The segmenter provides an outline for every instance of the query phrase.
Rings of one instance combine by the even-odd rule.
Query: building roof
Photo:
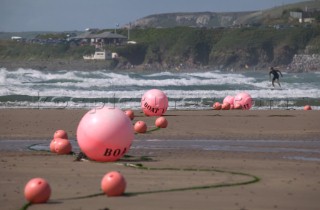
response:
[[[97,34],[93,33],[92,33],[89,31],[86,32],[75,37],[72,39],[90,39],[94,38],[109,39],[107,38],[112,39],[116,39],[114,38],[121,39],[127,39],[127,37],[119,34],[115,34],[111,32],[105,32]]]

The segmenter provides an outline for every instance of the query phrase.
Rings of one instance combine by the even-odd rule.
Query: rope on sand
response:
[[[128,161],[136,161],[134,162],[143,161],[152,161],[151,157],[142,156],[137,158],[137,157],[127,155],[117,163],[126,167],[142,170],[159,171],[182,171],[189,172],[187,171],[198,172],[210,172],[225,173],[230,175],[234,175],[248,177],[248,180],[239,182],[213,184],[196,186],[177,188],[168,189],[162,190],[156,190],[136,192],[127,192],[122,196],[134,196],[147,194],[160,193],[169,192],[186,191],[195,190],[212,189],[226,187],[230,187],[246,185],[253,184],[258,182],[262,179],[254,175],[246,173],[233,171],[228,171],[217,169],[206,169],[184,168],[165,168],[147,167],[140,163],[128,163]],[[56,199],[59,200],[73,200],[90,198],[105,195],[104,193],[97,193],[89,195],[68,198]],[[29,202],[24,205],[20,210],[26,210],[33,204]],[[28,149],[33,150],[32,148],[32,144]],[[38,151],[40,150],[35,150]]]

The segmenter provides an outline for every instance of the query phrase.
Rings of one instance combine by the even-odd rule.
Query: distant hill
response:
[[[226,12],[222,13],[210,12],[199,12],[177,13],[156,14],[144,17],[135,21],[131,23],[131,27],[136,28],[163,28],[183,26],[196,27],[208,27],[210,28],[227,27],[239,25],[254,24],[258,25],[265,24],[269,24],[288,23],[289,19],[288,18],[289,14],[288,11],[293,10],[299,10],[303,11],[308,10],[320,9],[320,0],[315,0],[313,1],[306,1],[298,3],[285,5],[280,6],[265,10],[259,11],[237,12]],[[124,26],[128,28],[128,25]]]

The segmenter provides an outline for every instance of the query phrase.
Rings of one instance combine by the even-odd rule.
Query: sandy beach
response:
[[[34,177],[42,177],[48,180],[52,189],[52,194],[48,204],[32,205],[27,209],[105,209],[116,210],[137,209],[141,210],[174,209],[260,210],[279,209],[284,210],[319,209],[320,179],[320,147],[318,142],[320,135],[320,112],[288,110],[220,111],[207,110],[203,111],[167,111],[165,116],[169,123],[168,127],[148,134],[137,134],[129,153],[130,157],[114,163],[100,163],[89,161],[74,162],[75,156],[69,155],[58,155],[43,151],[28,150],[28,146],[37,143],[48,145],[55,130],[62,129],[67,130],[70,140],[75,140],[77,126],[81,118],[89,110],[45,109],[1,109],[0,114],[0,130],[1,178],[0,197],[1,209],[19,209],[28,202],[24,199],[23,190],[26,182]],[[127,183],[126,195],[119,197],[109,197],[101,195],[100,182],[104,174],[114,170],[120,171],[126,179]],[[154,125],[155,117],[145,117],[140,111],[135,111],[136,120],[145,120],[150,130]],[[141,164],[149,169],[129,167],[128,164]],[[205,147],[185,146],[190,145],[205,144]],[[170,146],[173,142],[178,145],[179,140],[182,146]],[[11,148],[3,146],[11,143],[15,145]],[[153,146],[158,142],[159,146]]]

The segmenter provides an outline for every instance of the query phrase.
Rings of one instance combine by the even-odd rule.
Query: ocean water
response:
[[[213,103],[217,101],[222,102],[223,98],[229,95],[234,96],[241,92],[246,92],[250,94],[254,100],[254,105],[251,109],[303,109],[304,105],[309,104],[315,109],[320,109],[320,72],[310,73],[283,73],[283,78],[280,78],[282,87],[272,88],[269,78],[268,71],[233,73],[228,73],[220,71],[185,73],[175,72],[143,73],[113,72],[105,70],[95,71],[41,71],[30,69],[21,69],[10,71],[0,67],[0,108],[65,108],[70,109],[85,108],[89,109],[104,106],[115,106],[124,109],[132,108],[136,110],[140,109],[140,101],[143,94],[148,90],[156,88],[165,92],[169,99],[169,109],[179,109],[183,110],[196,109],[211,109]]]

